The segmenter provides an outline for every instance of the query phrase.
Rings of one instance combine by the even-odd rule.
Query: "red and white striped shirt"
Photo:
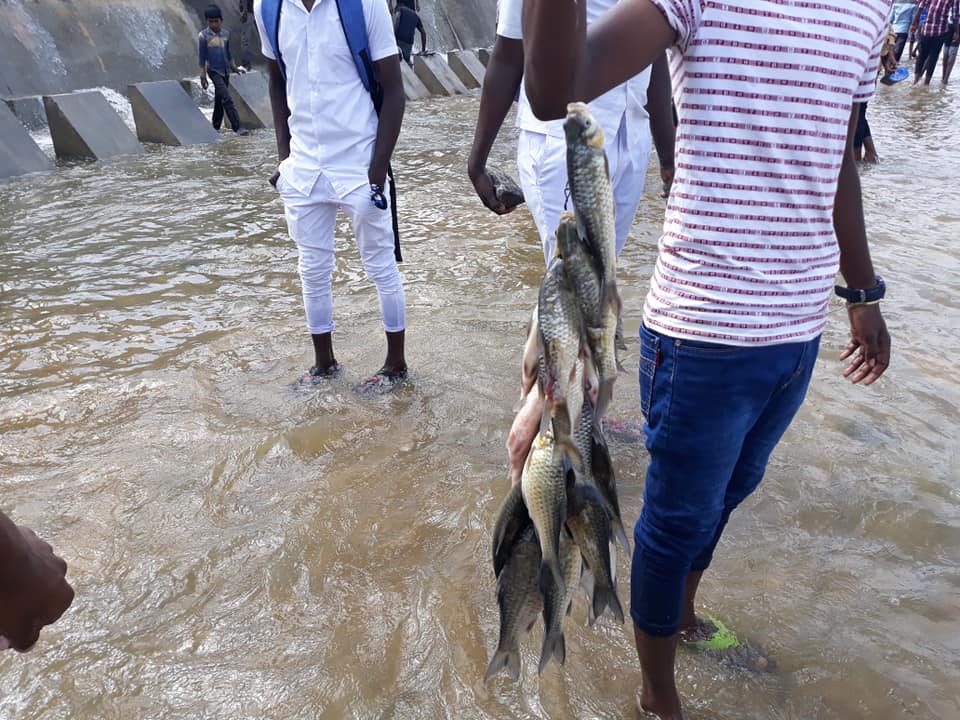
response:
[[[657,263],[644,309],[644,324],[667,335],[732,345],[764,345],[811,340],[822,332],[839,264],[839,251],[832,219],[838,176],[846,145],[846,133],[853,102],[866,102],[873,94],[890,0],[652,0],[678,34],[670,58],[679,119],[675,179],[669,199]]]

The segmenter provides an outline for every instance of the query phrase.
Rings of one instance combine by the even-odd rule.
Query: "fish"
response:
[[[615,207],[606,154],[604,148],[604,132],[584,103],[574,102],[567,105],[567,116],[563,124],[567,148],[567,166],[570,191],[580,235],[588,244],[596,260],[607,291],[616,289],[616,250]]]
[[[523,499],[519,483],[512,486],[501,506],[495,523],[492,535],[492,553],[495,576],[498,577],[511,556],[515,544],[525,531],[533,525]]]
[[[589,622],[590,626],[608,607],[619,622],[624,623],[624,614],[617,594],[610,550],[610,517],[603,499],[593,485],[577,483],[570,492],[568,497],[569,509],[566,525],[582,556],[584,562],[593,577],[592,590],[589,599]]]
[[[519,644],[535,623],[543,608],[543,602],[538,582],[541,559],[539,543],[532,526],[528,526],[517,538],[510,555],[498,576],[497,585],[497,597],[500,619],[498,645],[488,665],[484,678],[485,683],[505,669],[514,682],[519,679],[521,662]]]
[[[524,202],[524,195],[518,183],[507,173],[501,169],[493,166],[487,166],[486,170],[493,186],[494,192],[496,197],[506,208],[511,209]]]
[[[542,589],[546,584],[546,577],[552,575],[553,580],[561,589],[565,589],[559,557],[559,537],[566,515],[568,463],[564,461],[564,454],[557,449],[552,433],[548,430],[539,433],[535,438],[525,464],[520,485],[523,499],[539,539],[542,557],[540,578]]]
[[[613,384],[618,374],[616,351],[616,328],[622,307],[616,280],[616,236],[613,194],[605,151],[603,130],[583,103],[570,103],[564,126],[567,148],[567,166],[570,189],[579,235],[585,242],[595,260],[602,281],[600,323],[589,327],[586,335],[600,378],[596,417],[602,419],[612,399]]]
[[[615,472],[609,450],[601,428],[595,423],[591,435],[590,466],[590,476],[604,501],[610,516],[613,536],[622,546],[626,552],[630,552],[629,541],[623,525],[616,486]]]
[[[601,326],[603,320],[601,303],[603,290],[602,284],[603,280],[597,262],[586,245],[582,241],[577,227],[576,216],[570,212],[562,212],[556,232],[558,254],[563,260],[563,269],[576,296],[583,324],[587,328],[596,328]]]
[[[539,324],[539,305],[534,307],[523,351],[521,367],[521,405],[526,400],[527,396],[537,382],[542,378],[544,371],[544,364],[543,353],[540,341]]]
[[[538,320],[541,346],[543,354],[543,372],[541,378],[541,390],[545,399],[544,418],[552,421],[555,440],[574,460],[578,461],[571,437],[574,421],[579,418],[583,397],[583,363],[577,364],[582,355],[582,324],[575,294],[567,279],[561,258],[554,258],[548,267],[541,284],[538,302]]]
[[[565,527],[560,532],[559,550],[560,562],[564,579],[564,587],[558,587],[550,577],[543,591],[544,637],[538,671],[542,673],[549,661],[555,657],[561,665],[565,663],[565,642],[562,626],[563,619],[569,613],[581,574],[582,566],[581,553]]]

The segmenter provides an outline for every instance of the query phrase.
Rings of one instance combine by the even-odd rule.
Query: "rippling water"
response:
[[[198,148],[153,148],[144,156],[111,163],[75,165],[0,186],[0,484],[3,508],[47,538],[68,560],[78,599],[30,655],[0,657],[0,718],[631,718],[639,674],[629,628],[606,619],[587,630],[579,601],[567,628],[567,664],[536,677],[540,628],[525,643],[522,683],[481,682],[499,622],[487,546],[494,515],[508,486],[503,445],[515,405],[523,331],[542,271],[542,258],[527,211],[497,220],[475,198],[463,172],[478,100],[462,98],[409,105],[397,156],[413,381],[389,398],[359,399],[350,386],[379,366],[384,351],[377,302],[342,220],[335,283],[337,352],[346,374],[308,393],[288,385],[310,362],[292,244],[286,237],[280,202],[265,180],[275,162],[271,131]],[[890,284],[885,310],[895,342],[894,364],[876,387],[852,387],[842,379],[837,354],[845,342],[843,309],[836,303],[808,400],[773,459],[764,484],[733,519],[702,587],[705,605],[775,655],[780,672],[758,677],[688,653],[679,658],[679,684],[692,719],[960,718],[960,499],[956,359],[960,354],[956,138],[957,90],[882,88],[869,113],[883,163],[864,172],[863,185],[876,265]],[[663,211],[653,174],[621,267],[627,330],[635,336]],[[642,444],[611,438],[626,522],[638,515],[646,457]],[[638,423],[635,338],[611,411]],[[513,131],[506,131],[495,161],[512,167]],[[628,559],[619,557],[620,597],[628,600]]]

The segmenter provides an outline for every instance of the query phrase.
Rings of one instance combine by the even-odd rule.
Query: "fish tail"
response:
[[[600,381],[595,413],[596,422],[603,418],[612,400],[613,388],[615,378],[602,378]]]
[[[615,588],[611,586],[596,585],[594,589],[592,608],[593,614],[595,618],[599,618],[602,614],[605,608],[609,608],[614,615],[621,624],[624,622],[624,614]]]
[[[629,556],[630,548],[628,537],[623,526],[621,518],[617,517],[611,517],[611,529],[616,540]]]
[[[483,679],[485,683],[495,676],[501,671],[505,669],[513,681],[518,681],[520,673],[520,655],[517,647],[510,649],[505,649],[499,648],[490,661]]]
[[[559,663],[563,665],[565,661],[565,640],[562,630],[559,626],[553,629],[548,629],[544,638],[538,671],[541,675],[552,657],[556,657]]]

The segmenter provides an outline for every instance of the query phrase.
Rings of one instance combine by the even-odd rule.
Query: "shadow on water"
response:
[[[377,302],[342,220],[335,283],[336,342],[344,376],[308,392],[289,385],[309,363],[293,247],[286,237],[280,203],[266,181],[275,159],[271,132],[206,147],[150,150],[146,156],[107,164],[82,164],[0,186],[0,478],[5,506],[64,552],[78,593],[74,607],[29,657],[0,657],[0,716],[22,718],[544,718],[631,717],[638,672],[628,628],[605,622],[583,629],[584,608],[577,604],[568,630],[566,667],[535,676],[540,630],[524,643],[522,683],[480,682],[499,622],[488,556],[489,530],[507,484],[503,445],[515,405],[522,337],[543,265],[527,210],[496,220],[476,199],[463,172],[478,101],[467,98],[411,104],[397,155],[413,381],[392,396],[363,400],[350,387],[378,367],[383,351]],[[960,395],[949,359],[960,354],[956,297],[960,284],[953,230],[960,218],[948,195],[960,176],[944,143],[957,123],[956,92],[894,86],[870,104],[870,118],[883,163],[864,172],[863,183],[875,257],[891,288],[886,310],[897,351],[888,377],[870,391],[845,385],[835,356],[845,342],[842,306],[835,306],[808,401],[773,459],[764,487],[733,520],[704,586],[704,602],[775,654],[781,673],[754,677],[690,654],[681,656],[679,681],[693,719],[955,718],[960,712],[960,482],[956,433]],[[636,333],[662,212],[654,171],[621,268],[627,330]],[[625,519],[638,516],[646,459],[642,444],[613,440]],[[636,398],[636,340],[613,407],[624,420],[640,422]],[[510,169],[514,133],[506,129],[494,162]],[[629,558],[618,557],[621,599],[628,599]]]

